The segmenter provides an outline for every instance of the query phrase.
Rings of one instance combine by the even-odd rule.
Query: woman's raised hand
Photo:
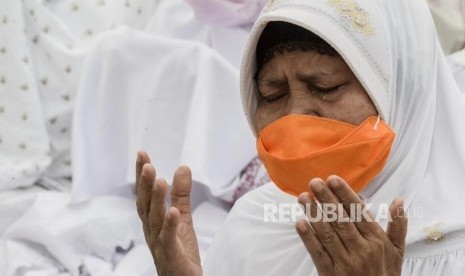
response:
[[[297,222],[296,228],[315,265],[320,276],[329,275],[365,275],[369,276],[392,275],[401,275],[402,264],[405,247],[405,239],[407,231],[407,219],[404,213],[402,199],[395,199],[388,208],[392,219],[389,223],[386,232],[373,220],[367,219],[363,214],[358,217],[353,215],[355,210],[360,214],[365,206],[359,197],[354,193],[343,179],[335,176],[328,177],[326,185],[321,179],[314,179],[311,183],[311,189],[319,203],[312,199],[309,193],[301,193],[298,202],[310,208],[309,221],[301,220]],[[324,204],[333,205],[336,209],[331,212],[337,215],[337,219],[328,219],[328,213],[319,217],[317,213],[325,210]]]
[[[156,172],[154,167],[150,164],[150,160],[148,156],[145,152],[139,152],[136,165],[136,182],[137,208],[139,216],[142,222],[145,238],[153,257],[157,270],[159,276],[163,276],[190,275],[194,276],[202,274],[198,245],[191,214],[190,196],[192,184],[191,170],[187,167],[179,167],[176,171],[173,180],[171,192],[171,207],[167,212],[166,199],[168,191],[168,186],[165,180],[161,179],[156,179]]]

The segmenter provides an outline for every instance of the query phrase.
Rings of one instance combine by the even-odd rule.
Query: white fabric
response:
[[[86,275],[85,272],[95,275],[112,275],[118,271],[118,250],[129,250],[135,244],[145,246],[140,222],[134,207],[133,200],[117,197],[105,197],[95,198],[91,201],[77,205],[70,205],[70,194],[55,192],[45,192],[35,188],[27,190],[19,190],[0,193],[0,209],[2,213],[2,227],[0,243],[0,275]],[[138,265],[144,265],[143,261]],[[119,270],[124,270],[123,266]]]
[[[460,51],[453,54],[453,55],[449,56],[449,63],[450,67],[459,87],[464,95],[465,95],[465,49],[464,49]]]
[[[217,236],[209,251],[203,266],[205,276],[216,275],[240,275],[244,276],[265,275],[303,275],[318,276],[317,272],[308,253],[296,232],[294,222],[265,222],[263,204],[296,203],[296,198],[279,190],[272,182],[247,194],[237,202]],[[402,275],[427,276],[462,276],[465,271],[465,231],[460,231],[444,238],[439,242],[423,241],[407,247],[402,270]]]
[[[87,61],[76,101],[74,128],[74,179],[73,196],[77,201],[97,195],[108,194],[113,190],[135,182],[134,164],[137,150],[144,149],[149,153],[160,177],[170,180],[179,163],[191,166],[194,181],[208,187],[214,195],[220,195],[254,156],[253,140],[242,114],[240,101],[238,97],[238,71],[215,52],[197,43],[152,36],[128,30],[121,30],[101,41]]]
[[[267,0],[189,0],[185,0],[190,4],[191,4],[195,12],[196,18],[200,21],[217,26],[223,26],[227,27],[248,25],[253,23],[256,19]]]
[[[83,61],[94,40],[102,33],[122,25],[137,29],[144,28],[156,9],[156,1],[131,0],[132,5],[110,1],[100,1],[86,0],[78,2],[25,0],[23,1],[0,1],[0,160],[0,190],[29,186],[38,181],[53,189],[70,190],[71,164],[70,148],[72,109]]]
[[[446,54],[450,54],[465,47],[465,0],[428,0],[430,8],[437,30],[439,39],[443,49]]]
[[[188,92],[196,91],[195,103],[208,103],[209,99],[202,98],[216,92],[219,97],[225,96],[224,105],[208,112],[222,113],[242,123],[225,125],[223,133],[217,133],[217,137],[224,137],[228,132],[243,128],[232,135],[239,139],[250,139],[229,156],[225,150],[217,153],[225,169],[232,171],[237,175],[254,155],[252,138],[243,119],[239,101],[237,97],[240,56],[248,34],[248,28],[224,28],[206,25],[195,21],[193,10],[184,0],[154,1],[133,0],[123,1],[51,1],[25,0],[21,1],[0,1],[0,189],[10,189],[20,186],[29,186],[36,182],[44,188],[70,190],[71,164],[70,153],[71,119],[78,83],[82,80],[89,89],[84,94],[90,98],[108,96],[109,104],[123,93],[135,95],[146,93],[152,83],[154,89],[170,75],[171,84],[161,97],[173,95],[178,90],[190,99],[184,102],[185,106],[192,104]],[[70,193],[47,192],[37,186],[0,193],[0,275],[155,275],[153,261],[142,237],[132,195],[135,149],[143,139],[149,141],[153,138],[145,135],[145,129],[140,130],[132,145],[126,144],[120,150],[131,149],[130,162],[125,157],[111,170],[105,170],[108,162],[116,161],[108,153],[87,152],[85,161],[96,165],[97,178],[78,168],[74,173],[77,179],[86,179],[85,186],[91,192],[85,196],[91,200],[70,206]],[[196,182],[194,192],[196,207],[194,214],[202,257],[218,228],[225,218],[230,206],[212,196],[208,187]],[[212,191],[223,200],[231,201],[239,179],[234,174],[225,172],[223,181],[214,183]],[[98,72],[95,77],[110,77],[117,81],[121,77],[117,73],[122,72],[128,77],[119,82],[125,88],[99,96],[99,83],[92,82],[92,72]],[[125,173],[122,187],[110,182],[106,192],[130,198],[121,198],[113,196],[99,197],[99,178],[112,177],[121,169]],[[179,111],[184,120],[200,122],[203,109],[199,106],[194,107],[198,118],[186,118],[191,114],[187,108]],[[135,248],[126,253],[114,253],[119,246],[125,250],[131,240],[135,240]],[[110,58],[115,58],[117,67],[127,58],[128,70],[112,67]],[[159,71],[170,66],[162,62],[172,63],[173,71],[165,71],[160,75],[150,71],[154,66]],[[132,78],[133,70],[142,71],[143,83]],[[236,162],[248,154],[240,167],[229,166],[229,162]],[[78,101],[78,110],[84,110],[90,102]],[[92,125],[99,122],[97,117],[81,123]],[[100,57],[94,55],[84,62],[90,52],[96,53],[105,50]],[[150,122],[152,113],[147,112],[143,122]],[[147,56],[133,52],[145,48]],[[116,143],[119,136],[104,137]],[[222,141],[217,139],[211,149],[216,149]],[[97,135],[103,131],[95,127],[96,132],[88,135]],[[158,136],[158,132],[151,128],[150,135]],[[79,152],[79,142],[71,145]],[[128,47],[130,38],[134,39],[133,47]],[[126,41],[119,52],[117,44]],[[141,98],[140,104],[147,104],[147,98]],[[109,123],[118,123],[116,115]],[[164,59],[154,58],[168,53]],[[102,72],[92,65],[101,65]],[[201,152],[200,159],[209,157]],[[137,66],[138,59],[146,60]],[[208,93],[201,94],[202,89],[207,89]],[[173,150],[180,151],[179,144]],[[153,155],[156,164],[159,159]],[[129,39],[122,38],[128,33]],[[103,163],[91,163],[98,160]],[[165,177],[170,178],[171,171]],[[147,49],[155,44],[154,49]]]
[[[39,85],[36,81],[36,76],[34,71],[31,57],[35,44],[30,42],[34,34],[23,33],[32,19],[30,17],[23,20],[23,11],[25,14],[28,8],[23,8],[24,3],[20,1],[0,1],[0,9],[3,15],[0,30],[0,152],[0,189],[4,190],[16,187],[31,185],[42,175],[51,162],[51,158],[48,154],[50,141],[47,133],[42,106],[40,102]]]
[[[340,16],[327,1],[290,0],[274,2],[259,18],[253,29],[244,59],[242,77],[242,92],[245,111],[248,116],[254,114],[256,91],[251,79],[254,73],[254,58],[255,44],[266,22],[270,20],[282,20],[297,24],[315,32],[328,41],[343,57],[362,83],[383,117],[397,134],[389,159],[383,171],[361,194],[373,207],[375,214],[381,204],[388,204],[397,196],[403,196],[407,208],[423,211],[409,218],[409,230],[407,235],[408,253],[404,263],[404,275],[463,275],[464,249],[465,219],[463,215],[465,187],[464,183],[465,175],[465,102],[451,74],[435,34],[433,22],[426,4],[423,0],[401,1],[386,1],[382,0],[358,1],[362,9],[370,14],[369,22],[374,28],[374,35],[365,35]],[[286,273],[297,275],[307,275],[315,272],[308,255],[303,253],[304,247],[291,224],[264,224],[263,203],[296,202],[296,198],[288,197],[270,184],[254,191],[237,202],[229,216],[221,234],[216,239],[207,257],[205,269],[207,275],[280,275]],[[439,241],[429,241],[427,227],[433,227],[437,222],[438,230],[446,236]],[[373,87],[383,87],[384,80],[387,90],[373,91]],[[416,249],[418,244],[424,244],[421,250]],[[387,222],[381,221],[384,228]]]
[[[254,156],[253,137],[248,130],[238,96],[240,56],[249,32],[243,28],[225,28],[207,25],[196,21],[191,7],[182,0],[171,0],[160,3],[154,16],[143,33],[130,30],[118,30],[95,43],[94,48],[85,65],[76,103],[73,147],[74,178],[73,201],[78,202],[105,194],[130,195],[134,184],[134,164],[137,150],[144,149],[150,153],[159,177],[164,177],[170,182],[174,171],[179,164],[186,164],[192,168],[194,180],[192,199],[194,209],[195,227],[199,242],[200,254],[204,256],[217,230],[223,224],[231,205],[222,201],[232,202],[239,182],[239,173]]]
[[[131,0],[126,2],[85,0],[79,1],[53,1],[25,0],[21,1],[0,1],[0,190],[7,190],[0,193],[0,275],[89,275],[111,275],[115,271],[122,271],[122,275],[131,275],[128,270],[118,269],[118,261],[125,256],[117,252],[118,247],[127,249],[131,240],[145,246],[133,201],[125,198],[97,198],[92,201],[76,206],[68,205],[71,186],[71,121],[73,105],[82,65],[89,50],[98,36],[122,25],[135,29],[143,29],[152,17],[158,1]],[[63,193],[48,192],[38,186],[63,191]],[[150,264],[153,273],[153,260]]]
[[[145,31],[152,34],[159,36],[175,38],[192,41],[196,41],[209,47],[217,52],[239,70],[243,51],[247,40],[250,29],[250,25],[246,25],[239,27],[229,28],[216,25],[206,24],[197,20],[191,6],[184,0],[171,0],[160,3],[157,10]]]

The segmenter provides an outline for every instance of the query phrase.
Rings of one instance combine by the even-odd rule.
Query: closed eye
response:
[[[324,94],[330,94],[335,92],[343,85],[339,85],[334,87],[328,88],[321,88],[315,87],[314,90],[315,90],[319,93]]]
[[[269,96],[262,96],[262,97],[267,103],[271,103],[275,102],[279,100],[288,94],[283,92],[277,92],[279,93],[275,93]]]

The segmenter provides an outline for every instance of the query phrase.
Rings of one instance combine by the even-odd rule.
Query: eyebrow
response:
[[[297,78],[301,81],[308,82],[314,82],[319,81],[323,78],[336,75],[338,73],[340,73],[336,70],[328,71],[324,71],[320,69],[316,71],[311,73],[303,74],[297,74]]]
[[[258,85],[278,86],[281,85],[287,81],[277,78],[273,77],[269,77],[271,78],[257,79],[256,81]]]

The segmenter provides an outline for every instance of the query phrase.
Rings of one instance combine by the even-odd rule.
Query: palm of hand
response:
[[[139,153],[136,168],[136,177],[137,209],[142,222],[145,238],[154,259],[158,274],[161,276],[168,275],[172,276],[179,275],[202,275],[198,245],[191,214],[190,195],[192,183],[191,173],[188,167],[180,167],[176,172],[173,181],[173,186],[171,190],[171,206],[166,215],[166,199],[168,191],[168,186],[165,180],[161,179],[156,179],[156,173],[148,157],[145,153]]]

